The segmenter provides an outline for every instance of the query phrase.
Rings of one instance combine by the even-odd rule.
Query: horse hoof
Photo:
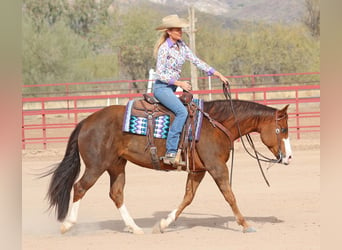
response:
[[[247,227],[249,228],[243,229],[244,234],[245,233],[251,233],[256,232],[256,229],[252,227]]]
[[[154,226],[152,232],[154,234],[159,234],[163,233],[163,231],[161,227],[160,222],[157,222]]]
[[[60,230],[61,234],[63,234],[70,230],[73,225],[72,223],[65,222],[61,225]]]
[[[61,235],[62,234],[63,234],[67,232],[68,230],[63,224],[60,228]]]
[[[128,232],[133,234],[140,235],[144,234],[144,232],[141,228],[137,227],[139,228],[135,228],[128,226],[127,225],[124,229],[124,231]]]
[[[70,227],[66,227],[66,226],[62,224],[61,229],[60,227],[61,233],[62,234],[63,234],[69,231],[70,229]]]
[[[143,235],[144,233],[144,231],[140,228],[136,229],[134,229],[133,232],[133,234],[139,235]]]

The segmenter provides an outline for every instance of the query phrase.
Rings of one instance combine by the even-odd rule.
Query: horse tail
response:
[[[63,159],[57,166],[54,170],[50,172],[52,175],[47,195],[50,204],[49,209],[55,208],[56,215],[59,221],[63,221],[67,215],[69,207],[70,196],[71,190],[80,172],[80,157],[78,145],[78,138],[80,130],[82,126],[83,122],[80,122],[76,127],[71,134],[69,138],[66,151]]]

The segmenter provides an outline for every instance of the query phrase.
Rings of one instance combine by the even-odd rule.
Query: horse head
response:
[[[289,164],[292,157],[292,154],[290,142],[288,130],[288,117],[287,110],[289,105],[286,105],[283,109],[275,111],[275,115],[271,118],[271,122],[265,126],[262,126],[261,130],[260,135],[262,141],[277,158],[277,162],[287,165]]]

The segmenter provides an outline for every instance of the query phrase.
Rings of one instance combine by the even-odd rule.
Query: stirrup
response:
[[[163,162],[164,164],[171,165],[176,168],[177,168],[178,171],[180,171],[182,170],[182,166],[186,166],[186,164],[185,162],[181,160],[181,149],[178,149],[177,153],[165,153],[167,154],[159,159],[163,160]]]
[[[165,156],[161,157],[160,156],[160,160],[163,160],[164,163],[169,165],[173,165],[175,161],[176,157],[176,153],[172,153],[174,152],[170,153],[166,153]]]

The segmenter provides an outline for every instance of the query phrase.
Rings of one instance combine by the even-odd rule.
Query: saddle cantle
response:
[[[148,101],[146,99],[136,100],[133,105],[132,108],[132,115],[140,117],[145,117],[148,115],[152,115],[156,117],[163,115],[168,115],[170,116],[174,114],[168,109],[162,105],[158,102],[155,102],[155,101],[150,95]]]

